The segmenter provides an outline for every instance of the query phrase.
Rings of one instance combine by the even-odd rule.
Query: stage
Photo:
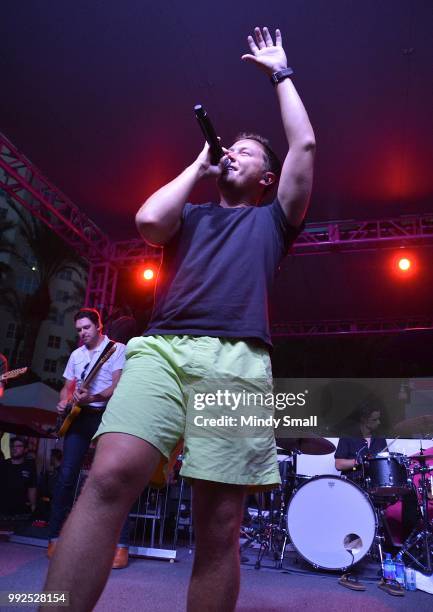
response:
[[[302,563],[294,564],[287,557],[282,570],[273,569],[271,560],[266,558],[260,571],[254,568],[255,551],[248,551],[249,562],[241,564],[241,591],[236,610],[240,612],[283,612],[305,608],[325,612],[364,611],[387,612],[391,610],[415,610],[419,612],[430,611],[432,607],[432,597],[423,591],[406,592],[404,597],[393,597],[378,589],[374,565],[359,569],[359,577],[366,588],[366,592],[353,592],[339,585],[337,573],[316,573]],[[113,570],[103,594],[95,608],[96,612],[128,612],[148,610],[152,612],[180,612],[185,610],[187,588],[194,553],[187,548],[178,548],[177,562],[131,558],[129,567],[123,570]],[[37,592],[41,590],[48,564],[45,548],[1,541],[0,546],[0,591]],[[27,610],[35,609],[26,605]]]

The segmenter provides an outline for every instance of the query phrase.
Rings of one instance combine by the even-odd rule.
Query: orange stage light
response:
[[[391,272],[395,279],[409,280],[415,277],[419,273],[417,257],[413,253],[405,249],[401,249],[394,253],[390,261],[391,268]]]
[[[399,258],[398,265],[399,269],[404,272],[408,271],[411,267],[412,263],[411,260],[405,257],[400,259]]]
[[[146,288],[153,286],[156,280],[157,272],[156,268],[151,264],[143,263],[136,268],[134,274],[137,285]]]

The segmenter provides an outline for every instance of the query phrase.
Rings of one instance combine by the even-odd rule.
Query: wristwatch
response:
[[[287,78],[289,78],[293,73],[293,69],[289,67],[286,68],[281,70],[274,73],[270,76],[271,83],[275,86],[276,86],[281,82]]]

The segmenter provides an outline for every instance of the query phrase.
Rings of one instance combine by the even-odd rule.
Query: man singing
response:
[[[276,199],[270,205],[260,205],[280,177],[280,165],[267,140],[254,134],[240,134],[217,165],[212,165],[207,144],[194,162],[177,177],[152,195],[135,216],[139,232],[148,243],[165,247],[151,322],[144,336],[128,342],[125,371],[103,418],[95,461],[85,489],[67,523],[49,571],[46,590],[69,590],[73,610],[90,610],[94,606],[106,582],[118,533],[131,503],[150,478],[161,457],[167,459],[180,437],[185,438],[182,474],[193,482],[193,509],[196,543],[195,557],[188,595],[188,611],[234,610],[240,583],[239,534],[245,491],[275,486],[280,481],[272,426],[258,438],[240,436],[235,440],[216,437],[189,436],[186,426],[193,406],[188,402],[188,381],[199,379],[231,379],[246,385],[252,380],[269,380],[271,376],[269,350],[268,295],[278,266],[300,231],[311,193],[315,139],[308,116],[292,82],[279,29],[275,32],[275,44],[267,28],[255,28],[254,35],[248,37],[250,53],[241,57],[265,72],[264,86],[273,89],[278,100],[289,149],[282,168]],[[186,203],[193,188],[199,181],[212,177],[216,178],[220,202],[197,205]]]

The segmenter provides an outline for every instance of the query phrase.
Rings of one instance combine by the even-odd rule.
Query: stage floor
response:
[[[355,592],[338,585],[338,574],[320,574],[309,571],[306,564],[292,564],[290,559],[286,560],[282,570],[273,569],[271,559],[265,559],[261,570],[254,569],[255,556],[254,551],[249,551],[250,562],[241,565],[241,589],[237,612],[284,612],[306,608],[327,612],[372,612],[387,612],[393,610],[413,610],[417,612],[430,612],[433,607],[433,596],[420,591],[406,593],[404,597],[393,597],[377,588],[374,565],[360,572],[360,577],[368,589],[364,592]],[[185,610],[186,594],[192,563],[193,553],[187,548],[178,549],[177,561],[173,563],[166,561],[132,558],[128,569],[112,571],[104,592],[96,608],[96,612],[142,612],[146,610],[153,612],[180,612]],[[37,592],[41,590],[48,564],[45,548],[1,541],[0,546],[0,591]],[[34,609],[26,605],[25,610]]]

